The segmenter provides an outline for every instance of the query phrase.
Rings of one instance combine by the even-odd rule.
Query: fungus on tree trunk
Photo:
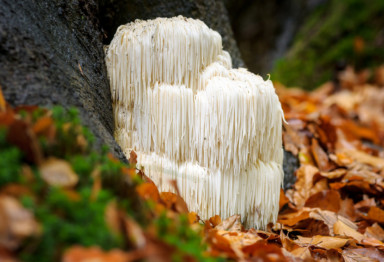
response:
[[[282,164],[283,156],[281,131],[282,127],[283,112],[271,81],[264,81],[260,76],[252,74],[245,69],[232,69],[230,54],[222,50],[221,36],[199,20],[189,19],[180,16],[173,18],[161,18],[145,21],[139,20],[119,27],[110,45],[106,51],[106,62],[110,80],[115,120],[115,138],[129,158],[130,150],[135,150],[138,163],[155,183],[161,191],[174,191],[169,180],[176,180],[181,194],[191,211],[196,211],[204,220],[217,214],[224,218],[239,213],[246,227],[265,228],[268,223],[275,221],[278,213],[280,188],[283,180]]]

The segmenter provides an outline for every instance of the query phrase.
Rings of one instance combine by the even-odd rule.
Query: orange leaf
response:
[[[188,220],[190,224],[193,224],[199,222],[200,218],[197,214],[198,213],[193,212],[189,212],[188,215]]]
[[[6,102],[3,95],[1,85],[0,88],[0,112],[5,112],[6,110]]]
[[[76,246],[69,249],[64,253],[62,261],[65,262],[84,262],[88,261],[109,262],[125,262],[129,261],[127,254],[120,250],[104,251],[97,247],[84,247]]]
[[[167,208],[175,211],[179,213],[188,213],[188,208],[185,202],[182,198],[182,197],[173,193],[169,192],[161,192],[160,194],[160,198]]]
[[[321,171],[328,171],[334,168],[336,166],[331,162],[330,162],[327,155],[319,144],[317,140],[313,138],[312,140],[311,151],[317,165]]]
[[[298,240],[295,241],[295,243],[301,245],[301,246],[306,245],[312,245],[327,249],[337,249],[342,247],[346,245],[350,240],[348,239],[336,237],[315,235],[314,237],[310,238],[298,236]]]
[[[160,199],[160,195],[158,190],[156,186],[152,183],[147,182],[140,185],[136,188],[136,190],[140,196],[146,200],[148,200],[150,199],[156,202],[158,202]]]
[[[337,212],[340,210],[341,204],[341,198],[339,192],[334,190],[324,190],[313,195],[308,198],[305,204],[306,207],[318,207],[324,210],[328,210],[330,211]]]
[[[307,211],[300,211],[298,212],[292,213],[280,216],[278,219],[278,222],[285,225],[289,226],[293,226],[299,222],[305,219],[309,218],[309,212]]]
[[[42,132],[47,129],[53,125],[53,119],[50,117],[43,117],[39,119],[38,119],[36,123],[33,126],[33,130],[35,134],[38,134]]]
[[[280,190],[280,196],[279,205],[279,209],[280,211],[282,207],[286,205],[285,204],[289,203],[289,199],[286,196],[283,189],[281,187]]]
[[[212,227],[216,227],[218,225],[222,223],[222,221],[220,217],[221,216],[216,215],[212,217],[209,219],[209,222],[214,226]]]
[[[381,209],[375,206],[371,206],[367,215],[367,218],[376,222],[383,223],[384,223],[384,210]]]

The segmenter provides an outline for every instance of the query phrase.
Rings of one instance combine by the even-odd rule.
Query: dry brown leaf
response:
[[[341,198],[339,192],[335,190],[325,190],[310,196],[305,203],[306,208],[307,207],[317,207],[324,210],[328,210],[330,211],[337,212],[340,210],[341,204]]]
[[[6,102],[3,95],[2,90],[1,84],[0,86],[0,113],[3,112],[7,111],[6,110]]]
[[[326,172],[331,170],[335,168],[335,165],[331,162],[329,160],[328,156],[319,144],[317,140],[318,139],[312,138],[312,140],[311,151],[315,161],[320,171]]]
[[[148,200],[150,199],[156,202],[158,202],[160,199],[160,195],[157,188],[154,183],[146,182],[136,187],[136,190],[141,197],[146,200]]]
[[[160,198],[162,202],[166,207],[168,209],[175,211],[179,213],[189,213],[187,205],[181,196],[175,194],[170,192],[161,192],[160,194]]]
[[[234,215],[230,217],[221,222],[220,224],[215,227],[215,229],[220,230],[222,230],[234,232],[240,232],[242,229],[242,227],[240,215]]]
[[[340,221],[342,222],[353,229],[357,230],[357,227],[353,222],[342,216],[338,215],[334,212],[326,210],[322,210],[317,208],[313,208],[309,214],[309,218],[310,217],[314,219],[323,221],[329,227],[331,235],[335,234],[334,233],[333,227],[336,222]]]
[[[376,84],[380,86],[384,86],[384,65],[383,65],[379,67],[378,67],[375,72],[375,80]]]
[[[38,135],[45,132],[47,130],[53,127],[54,127],[54,123],[52,118],[47,116],[45,117],[43,117],[39,118],[33,126],[33,132]]]
[[[30,125],[26,122],[17,118],[9,127],[7,135],[7,141],[16,146],[25,154],[25,156],[30,163],[34,163],[38,165],[42,162],[43,157],[41,149],[36,137]]]
[[[303,259],[305,261],[314,261],[312,257],[312,255],[308,247],[301,247],[292,251],[291,254],[298,258]]]
[[[218,215],[216,215],[212,217],[209,219],[209,222],[213,225],[211,226],[215,227],[222,223],[221,217]]]
[[[375,262],[384,261],[384,257],[382,253],[378,250],[374,248],[362,248],[358,249],[351,249],[343,250],[342,255],[345,261],[348,262]]]
[[[296,244],[294,240],[292,240],[284,235],[282,231],[281,230],[280,237],[282,245],[282,246],[286,251],[291,252],[296,249],[300,247],[298,244]]]
[[[376,184],[382,186],[380,187],[384,187],[384,183],[383,182],[384,178],[378,174],[375,173],[371,171],[365,169],[365,167],[359,166],[358,164],[358,166],[351,170],[347,172],[348,173],[344,176],[343,181],[356,180],[360,179],[371,184]],[[356,170],[357,168],[361,168],[361,170]]]
[[[360,242],[364,239],[364,236],[356,230],[343,223],[342,221],[337,221],[333,226],[333,230],[335,234],[336,235],[345,236],[353,238]]]
[[[144,248],[147,243],[147,241],[142,228],[140,226],[136,221],[126,215],[124,217],[125,230],[126,236],[130,243],[136,248]]]
[[[371,246],[384,248],[384,243],[374,238],[367,238],[367,237],[363,239],[361,243],[366,246]]]
[[[285,204],[289,203],[289,200],[285,194],[283,189],[281,187],[280,192],[279,205],[279,209],[280,211],[282,207],[286,205]]]
[[[246,232],[238,232],[230,231],[218,230],[217,233],[218,234],[222,236],[228,240],[231,246],[231,248],[239,258],[244,258],[245,256],[243,253],[242,248],[253,244],[262,239],[261,237],[254,233]]]
[[[242,249],[243,253],[245,254],[249,257],[257,258],[258,261],[269,261],[279,262],[283,262],[287,261],[281,250],[281,248],[276,245],[272,244],[268,244],[265,240],[260,240],[255,243],[247,246],[244,246]]]
[[[119,211],[117,207],[116,201],[110,201],[107,205],[105,209],[105,220],[106,224],[111,231],[116,234],[120,234],[121,230],[121,223],[119,213]]]
[[[137,162],[137,155],[134,150],[131,150],[130,155],[130,156],[129,160],[128,160],[130,164],[136,164]]]
[[[7,196],[0,196],[0,246],[6,247],[10,250],[13,250],[21,245],[22,241],[28,237],[36,235],[40,233],[40,229],[38,224],[36,221],[32,212],[24,208],[15,198]]]
[[[346,169],[343,169],[339,168],[329,172],[320,172],[321,176],[331,179],[335,179],[341,177],[347,173]]]
[[[297,224],[298,222],[306,219],[309,218],[309,211],[305,210],[302,209],[297,212],[290,213],[281,215],[279,215],[278,220],[278,222],[284,225],[291,226],[293,226]]]
[[[237,256],[231,246],[231,244],[228,239],[217,233],[218,231],[215,229],[213,229],[209,231],[208,238],[208,243],[210,243],[211,253],[213,255],[217,255],[223,252],[224,253],[229,257],[231,258],[235,258]]]
[[[352,221],[355,221],[356,219],[356,214],[353,200],[349,198],[347,198],[341,201],[341,208],[338,213],[338,215],[342,216]]]
[[[75,246],[68,249],[64,254],[62,260],[64,262],[88,262],[92,261],[103,262],[126,262],[131,261],[126,253],[120,250],[104,251],[97,247],[85,247]]]
[[[70,164],[66,161],[59,159],[54,158],[50,158],[42,163],[39,168],[40,173],[43,180],[48,184],[52,186],[67,187],[72,187],[76,185],[78,181],[78,176],[73,170]]]
[[[338,237],[325,236],[317,235],[313,237],[310,237],[312,238],[306,237],[298,236],[298,240],[295,241],[295,243],[302,246],[309,245],[317,246],[322,248],[329,249],[337,249],[345,246],[350,240],[351,239],[347,239]]]
[[[382,158],[373,156],[362,151],[356,150],[345,150],[343,153],[347,155],[349,157],[353,159],[358,162],[366,164],[382,169],[384,166],[384,159]]]
[[[294,188],[295,186],[295,191],[293,194],[293,198],[294,202],[298,208],[300,208],[304,206],[305,202],[310,195],[311,190],[313,186],[313,179],[314,175],[318,173],[319,171],[317,168],[311,165],[302,165],[296,172],[297,181],[296,182]]]
[[[381,209],[375,206],[371,206],[367,215],[367,219],[371,220],[375,222],[382,223],[384,223],[384,210]]]
[[[196,214],[198,213],[193,212],[189,212],[188,215],[188,221],[190,224],[194,224],[199,222],[200,221],[200,217]]]
[[[371,227],[367,227],[365,232],[364,235],[371,238],[374,238],[380,241],[384,241],[384,230],[378,223],[374,223]]]

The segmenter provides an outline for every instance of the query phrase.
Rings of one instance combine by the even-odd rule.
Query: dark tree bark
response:
[[[68,1],[64,0],[28,0],[22,1],[2,0],[0,6],[0,82],[6,98],[12,105],[29,104],[49,107],[58,104],[67,108],[73,106],[79,109],[84,124],[89,127],[96,137],[96,147],[100,148],[102,144],[107,144],[115,155],[121,159],[124,159],[122,151],[112,137],[114,124],[110,99],[110,92],[105,68],[101,29],[97,15],[98,7],[95,1],[91,0]]]

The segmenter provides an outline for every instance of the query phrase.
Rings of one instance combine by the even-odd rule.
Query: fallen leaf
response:
[[[78,177],[68,162],[63,160],[54,158],[50,158],[42,163],[39,168],[40,173],[43,180],[48,184],[52,186],[67,187],[72,187],[76,185],[78,181]]]
[[[92,261],[103,262],[126,262],[131,261],[126,253],[120,250],[104,251],[97,247],[87,247],[75,246],[68,249],[64,254],[62,260],[64,262],[88,262]]]
[[[354,229],[348,226],[341,221],[337,221],[333,226],[333,230],[336,235],[345,236],[351,237],[355,239],[359,242],[361,242],[364,238],[364,236],[360,233],[358,232]]]
[[[310,211],[309,216],[310,217],[314,219],[323,221],[328,226],[330,230],[330,234],[333,235],[334,233],[334,224],[339,221],[351,228],[357,230],[357,227],[353,222],[342,216],[338,215],[334,212],[326,210],[322,210],[317,208],[315,208]]]
[[[340,210],[341,202],[341,198],[339,192],[335,190],[325,190],[320,192],[319,192],[309,197],[305,203],[306,208],[307,207],[317,207],[324,210],[328,210],[330,211],[337,212]]]
[[[382,169],[384,166],[384,159],[370,155],[364,152],[357,150],[345,150],[344,153],[349,157],[353,159],[358,162],[370,165]]]
[[[189,212],[188,215],[188,221],[190,224],[194,224],[199,222],[200,221],[200,217],[196,214],[198,213],[193,212]]]
[[[378,250],[375,248],[360,248],[358,249],[351,249],[343,250],[342,255],[345,261],[348,262],[358,262],[362,261],[363,262],[371,262],[384,261],[384,257],[382,253]]]
[[[117,207],[116,201],[110,201],[107,205],[105,209],[105,214],[104,216],[105,222],[108,227],[114,234],[119,235],[121,231],[121,223],[120,218],[119,211]]]
[[[156,202],[158,202],[160,199],[160,195],[157,188],[154,183],[147,182],[142,184],[140,184],[137,188],[136,186],[136,190],[141,197],[146,200],[148,200],[150,199]]]
[[[42,161],[43,157],[40,146],[34,133],[30,125],[22,120],[14,120],[8,129],[7,137],[7,141],[16,146],[24,153],[26,158],[29,162],[34,163],[39,165]]]
[[[260,261],[270,261],[279,262],[283,262],[287,261],[281,250],[278,246],[273,244],[269,244],[264,240],[260,240],[255,243],[247,246],[243,246],[242,250],[245,255],[246,253],[248,257],[252,258],[256,258]]]
[[[130,164],[137,164],[137,155],[134,150],[131,150],[130,152],[130,156],[129,160],[128,160]]]
[[[299,209],[300,207],[304,206],[305,202],[310,195],[310,192],[313,186],[313,179],[314,175],[318,173],[319,171],[317,168],[311,165],[302,165],[296,172],[296,173],[297,180],[294,187],[295,189],[295,193],[294,191],[293,198],[294,202]]]
[[[278,222],[285,225],[289,226],[293,226],[298,223],[298,222],[306,219],[309,218],[309,211],[300,210],[300,211],[292,213],[281,215],[278,218]]]
[[[315,236],[310,238],[308,237],[304,237],[298,236],[298,240],[294,242],[302,246],[305,245],[312,245],[327,249],[337,249],[345,246],[350,240],[348,239],[336,237],[326,236],[317,235]]]
[[[341,201],[341,207],[338,213],[338,215],[345,217],[350,220],[353,221],[357,220],[356,219],[356,214],[353,200],[349,198],[347,198]]]
[[[4,246],[10,250],[13,250],[19,247],[24,239],[31,237],[40,233],[40,229],[38,224],[35,219],[33,213],[22,206],[19,201],[12,197],[6,196],[1,196],[0,199],[0,246]]]
[[[346,169],[339,169],[341,168],[328,172],[320,172],[320,175],[329,179],[336,179],[341,177],[347,173]]]
[[[384,223],[384,210],[381,209],[375,206],[371,206],[367,215],[367,219],[371,220],[375,222],[382,223]]]
[[[213,225],[211,226],[215,227],[222,223],[222,221],[220,217],[221,216],[216,215],[212,217],[209,219],[209,222]]]
[[[0,86],[0,113],[3,112],[7,111],[6,110],[6,102],[3,95],[2,90],[1,84]]]
[[[47,130],[54,127],[54,123],[52,118],[50,117],[41,117],[43,118],[39,118],[35,124],[33,125],[32,129],[35,134],[38,135],[45,133]]]
[[[330,162],[328,157],[327,155],[319,144],[317,140],[317,139],[312,138],[312,140],[311,151],[315,161],[320,171],[325,171],[325,172],[335,168],[335,165],[331,162]]]
[[[285,206],[288,202],[289,204],[289,200],[285,194],[283,189],[281,187],[280,191],[279,206],[279,210],[281,210],[283,206]]]
[[[189,213],[187,205],[181,196],[175,194],[170,192],[161,192],[160,194],[160,198],[167,208],[168,209],[173,210],[179,213]]]
[[[220,224],[215,227],[215,229],[220,230],[230,231],[235,232],[239,232],[242,230],[241,219],[239,215],[234,215],[230,217],[221,222]]]
[[[131,218],[125,215],[125,220],[124,218],[125,226],[125,232],[130,243],[136,248],[145,248],[147,241],[145,236],[143,230],[137,222]]]
[[[374,238],[380,241],[384,241],[384,230],[378,223],[374,223],[371,227],[367,227],[365,232],[364,235],[371,238]]]

